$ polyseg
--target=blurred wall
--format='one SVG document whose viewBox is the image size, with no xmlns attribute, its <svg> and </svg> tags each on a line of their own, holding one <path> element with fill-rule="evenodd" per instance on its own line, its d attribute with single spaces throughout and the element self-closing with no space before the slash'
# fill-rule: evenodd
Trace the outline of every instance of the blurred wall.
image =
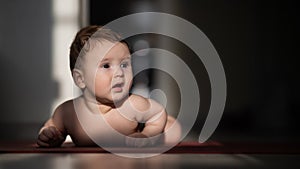
<svg viewBox="0 0 300 169">
<path fill-rule="evenodd" d="M 57 95 L 56 85 L 51 76 L 51 53 L 52 55 L 51 46 L 52 29 L 51 0 L 28 0 L 24 1 L 16 0 L 0 0 L 0 62 L 1 82 L 0 87 L 2 91 L 0 100 L 1 110 L 0 116 L 1 136 L 4 137 L 3 133 L 13 133 L 16 135 L 22 135 L 22 133 L 26 133 L 20 124 L 40 124 L 48 118 L 50 113 L 50 107 L 53 100 Z"/>
</svg>

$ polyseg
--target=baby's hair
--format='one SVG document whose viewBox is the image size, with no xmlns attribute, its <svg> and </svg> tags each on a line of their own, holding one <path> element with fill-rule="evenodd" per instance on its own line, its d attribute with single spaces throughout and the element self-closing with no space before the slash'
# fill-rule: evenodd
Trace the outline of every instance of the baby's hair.
<svg viewBox="0 0 300 169">
<path fill-rule="evenodd" d="M 106 40 L 112 42 L 120 42 L 124 43 L 128 46 L 126 42 L 122 40 L 121 36 L 117 33 L 108 28 L 101 26 L 96 25 L 92 25 L 83 28 L 76 34 L 75 38 L 72 43 L 70 49 L 70 56 L 69 54 L 70 60 L 70 66 L 71 72 L 75 67 L 75 65 L 81 51 L 84 52 L 90 48 L 89 39 L 104 40 Z"/>
</svg>

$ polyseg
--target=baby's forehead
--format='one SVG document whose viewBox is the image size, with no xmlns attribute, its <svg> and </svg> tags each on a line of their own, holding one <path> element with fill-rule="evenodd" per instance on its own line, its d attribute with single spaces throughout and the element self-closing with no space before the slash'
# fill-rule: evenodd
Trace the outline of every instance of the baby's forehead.
<svg viewBox="0 0 300 169">
<path fill-rule="evenodd" d="M 86 50 L 85 55 L 84 53 L 83 58 L 87 58 L 85 59 L 91 58 L 95 58 L 93 59 L 100 58 L 104 58 L 113 57 L 117 55 L 121 55 L 125 57 L 129 57 L 130 59 L 130 53 L 128 47 L 125 43 L 117 41 L 118 42 L 112 42 L 104 39 L 92 39 L 91 41 L 90 39 L 86 47 L 85 45 Z"/>
<path fill-rule="evenodd" d="M 107 51 L 120 42 L 114 42 L 104 39 L 89 39 L 86 43 L 84 47 L 87 52 L 91 52 L 95 50 L 103 50 Z"/>
</svg>

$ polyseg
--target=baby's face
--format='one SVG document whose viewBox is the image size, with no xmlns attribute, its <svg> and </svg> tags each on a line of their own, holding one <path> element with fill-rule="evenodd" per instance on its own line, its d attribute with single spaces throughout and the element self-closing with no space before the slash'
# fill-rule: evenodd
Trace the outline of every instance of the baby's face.
<svg viewBox="0 0 300 169">
<path fill-rule="evenodd" d="M 132 78 L 131 56 L 128 48 L 126 44 L 120 43 L 114 43 L 107 41 L 95 42 L 96 44 L 91 51 L 87 53 L 83 60 L 83 71 L 85 82 L 87 89 L 93 93 L 96 97 L 97 101 L 101 103 L 105 103 L 116 102 L 124 98 L 128 95 L 132 82 Z"/>
</svg>

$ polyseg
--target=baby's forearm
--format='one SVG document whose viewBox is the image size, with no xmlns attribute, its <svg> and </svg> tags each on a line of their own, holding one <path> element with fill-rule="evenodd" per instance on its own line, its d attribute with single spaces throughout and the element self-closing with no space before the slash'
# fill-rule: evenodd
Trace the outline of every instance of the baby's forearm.
<svg viewBox="0 0 300 169">
<path fill-rule="evenodd" d="M 141 133 L 148 137 L 152 137 L 158 135 L 162 133 L 164 128 L 162 125 L 148 124 L 146 124 L 142 132 Z"/>
<path fill-rule="evenodd" d="M 141 133 L 142 134 L 148 137 L 152 145 L 156 144 L 160 139 L 162 135 L 161 135 L 164 131 L 164 130 L 166 123 L 167 119 L 167 115 L 165 111 L 163 111 L 155 115 L 151 118 L 146 121 L 145 126 Z"/>
<path fill-rule="evenodd" d="M 130 135 L 126 139 L 126 145 L 137 147 L 150 146 L 157 145 L 155 144 L 159 143 L 160 137 L 161 139 L 160 135 L 163 131 L 160 126 L 151 124 L 146 124 L 144 128 L 141 132 L 137 131 L 137 132 Z"/>
<path fill-rule="evenodd" d="M 62 126 L 64 125 L 55 123 L 53 117 L 49 119 L 45 122 L 44 126 L 40 129 L 40 132 L 44 129 L 52 126 L 56 128 L 59 132 L 61 132 L 62 135 L 67 135 L 66 132 L 66 130 Z"/>
<path fill-rule="evenodd" d="M 149 137 L 152 137 L 161 134 L 164 130 L 166 123 L 167 119 L 167 115 L 165 111 L 163 111 L 155 115 L 151 118 L 146 121 L 145 126 L 142 132 L 141 133 Z"/>
</svg>

